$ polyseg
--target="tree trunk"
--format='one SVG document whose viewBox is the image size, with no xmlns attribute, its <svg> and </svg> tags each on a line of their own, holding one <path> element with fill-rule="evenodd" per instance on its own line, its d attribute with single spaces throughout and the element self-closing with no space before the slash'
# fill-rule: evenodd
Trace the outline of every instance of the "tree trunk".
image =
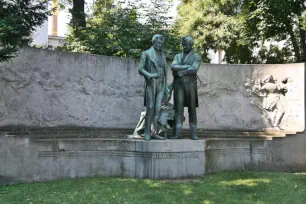
<svg viewBox="0 0 306 204">
<path fill-rule="evenodd" d="M 304 62 L 306 62 L 306 45 L 305 36 L 306 38 L 305 30 L 302 25 L 302 21 L 301 23 L 299 20 L 298 25 L 300 39 L 301 51 L 301 60 Z M 299 7 L 298 5 L 298 9 L 297 16 L 299 17 L 303 16 L 304 10 L 305 12 L 305 7 L 304 2 L 302 2 L 298 3 Z"/>
<path fill-rule="evenodd" d="M 305 31 L 300 25 L 299 27 L 300 40 L 301 48 L 302 48 L 301 51 L 301 58 L 303 62 L 306 62 L 306 48 L 305 37 L 306 33 L 305 35 Z"/>
<path fill-rule="evenodd" d="M 302 61 L 301 58 L 299 45 L 298 45 L 296 37 L 294 34 L 293 28 L 291 24 L 289 24 L 287 28 L 288 28 L 288 30 L 291 40 L 294 50 L 296 58 L 297 58 L 297 62 L 301 62 Z"/>
<path fill-rule="evenodd" d="M 86 27 L 85 10 L 85 0 L 73 0 L 73 8 L 71 10 L 72 17 L 71 24 L 75 32 L 77 32 L 83 28 Z"/>
</svg>

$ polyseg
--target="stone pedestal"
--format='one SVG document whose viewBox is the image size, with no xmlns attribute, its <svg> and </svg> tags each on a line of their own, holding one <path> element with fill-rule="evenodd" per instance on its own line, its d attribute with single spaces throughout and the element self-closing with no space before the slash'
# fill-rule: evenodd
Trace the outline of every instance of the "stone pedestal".
<svg viewBox="0 0 306 204">
<path fill-rule="evenodd" d="M 188 140 L 168 140 L 164 141 L 154 140 L 150 141 L 121 139 L 89 138 L 54 138 L 50 137 L 44 138 L 32 136 L 0 136 L 0 184 L 10 184 L 24 182 L 29 182 L 95 176 L 138 178 L 163 179 L 174 179 L 200 177 L 204 175 L 205 171 L 205 140 L 196 141 Z"/>
<path fill-rule="evenodd" d="M 137 156 L 135 160 L 136 167 L 135 172 L 135 177 L 138 178 L 166 179 L 170 178 L 181 178 L 200 177 L 204 175 L 205 171 L 205 140 L 196 141 L 184 139 L 183 140 L 149 141 L 151 142 L 139 141 L 135 141 L 136 146 L 135 153 L 139 154 L 142 156 Z"/>
<path fill-rule="evenodd" d="M 180 179 L 201 177 L 210 172 L 239 170 L 272 171 L 289 171 L 293 169 L 306 170 L 304 164 L 306 160 L 304 152 L 305 138 L 303 134 L 296 134 L 285 132 L 219 132 L 199 131 L 200 140 L 195 141 L 190 139 L 174 140 L 154 140 L 148 141 L 132 139 L 122 139 L 121 131 L 130 133 L 133 131 L 122 130 L 118 131 L 110 130 L 97 131 L 80 129 L 80 130 L 31 130 L 29 134 L 18 132 L 0 132 L 0 184 L 9 184 L 86 177 L 98 176 L 111 177 L 163 179 Z M 296 140 L 300 141 L 298 143 L 292 142 Z"/>
</svg>

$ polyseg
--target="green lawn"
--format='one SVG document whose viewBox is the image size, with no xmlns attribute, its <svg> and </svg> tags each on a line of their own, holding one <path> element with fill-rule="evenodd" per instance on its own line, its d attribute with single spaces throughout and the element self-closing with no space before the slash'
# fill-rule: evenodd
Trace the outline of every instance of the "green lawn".
<svg viewBox="0 0 306 204">
<path fill-rule="evenodd" d="M 191 203 L 216 204 L 226 204 L 230 203 L 249 204 L 255 203 L 260 204 L 266 203 L 267 204 L 306 204 L 306 173 L 269 173 L 247 172 L 222 172 L 224 173 L 209 174 L 199 181 L 180 181 L 163 181 L 96 177 L 94 178 L 69 180 L 29 184 L 23 184 L 11 186 L 0 186 L 0 204 L 21 204 L 26 203 L 41 204 L 45 203 L 56 204 L 62 204 L 69 203 L 73 204 L 86 203 L 112 203 L 176 203 L 193 204 Z"/>
</svg>

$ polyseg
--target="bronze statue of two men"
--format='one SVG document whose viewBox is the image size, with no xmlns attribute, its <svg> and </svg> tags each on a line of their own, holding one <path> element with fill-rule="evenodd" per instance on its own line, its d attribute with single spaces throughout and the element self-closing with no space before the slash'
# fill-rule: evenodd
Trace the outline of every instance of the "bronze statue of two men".
<svg viewBox="0 0 306 204">
<path fill-rule="evenodd" d="M 183 47 L 183 52 L 176 55 L 172 63 L 171 68 L 174 79 L 173 83 L 174 95 L 175 122 L 174 124 L 173 139 L 179 139 L 183 138 L 182 133 L 182 129 L 184 117 L 184 107 L 188 107 L 191 140 L 198 140 L 196 131 L 197 127 L 197 120 L 196 107 L 198 107 L 197 84 L 197 72 L 201 62 L 200 55 L 194 52 L 192 48 L 193 46 L 193 39 L 189 36 L 183 36 L 181 43 Z M 162 50 L 165 40 L 163 36 L 159 34 L 153 35 L 152 42 L 153 46 L 149 50 L 142 52 L 139 69 L 139 74 L 144 76 L 146 84 L 145 89 L 144 105 L 146 106 L 144 137 L 145 140 L 149 140 L 152 138 L 160 139 L 161 138 L 158 134 L 158 122 L 162 106 L 166 97 L 165 96 L 167 89 L 167 65 L 166 58 Z"/>
</svg>

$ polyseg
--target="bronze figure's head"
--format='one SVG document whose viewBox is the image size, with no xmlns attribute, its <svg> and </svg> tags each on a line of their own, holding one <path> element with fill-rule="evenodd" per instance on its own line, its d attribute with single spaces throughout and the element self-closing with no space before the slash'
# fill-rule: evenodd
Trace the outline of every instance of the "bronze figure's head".
<svg viewBox="0 0 306 204">
<path fill-rule="evenodd" d="M 187 35 L 183 37 L 182 36 L 181 44 L 183 47 L 184 54 L 185 53 L 191 52 L 189 51 L 192 49 L 194 42 L 192 37 L 191 36 L 187 36 Z"/>
<path fill-rule="evenodd" d="M 152 43 L 154 48 L 158 51 L 162 51 L 165 40 L 164 36 L 160 34 L 155 34 L 152 39 Z"/>
</svg>

